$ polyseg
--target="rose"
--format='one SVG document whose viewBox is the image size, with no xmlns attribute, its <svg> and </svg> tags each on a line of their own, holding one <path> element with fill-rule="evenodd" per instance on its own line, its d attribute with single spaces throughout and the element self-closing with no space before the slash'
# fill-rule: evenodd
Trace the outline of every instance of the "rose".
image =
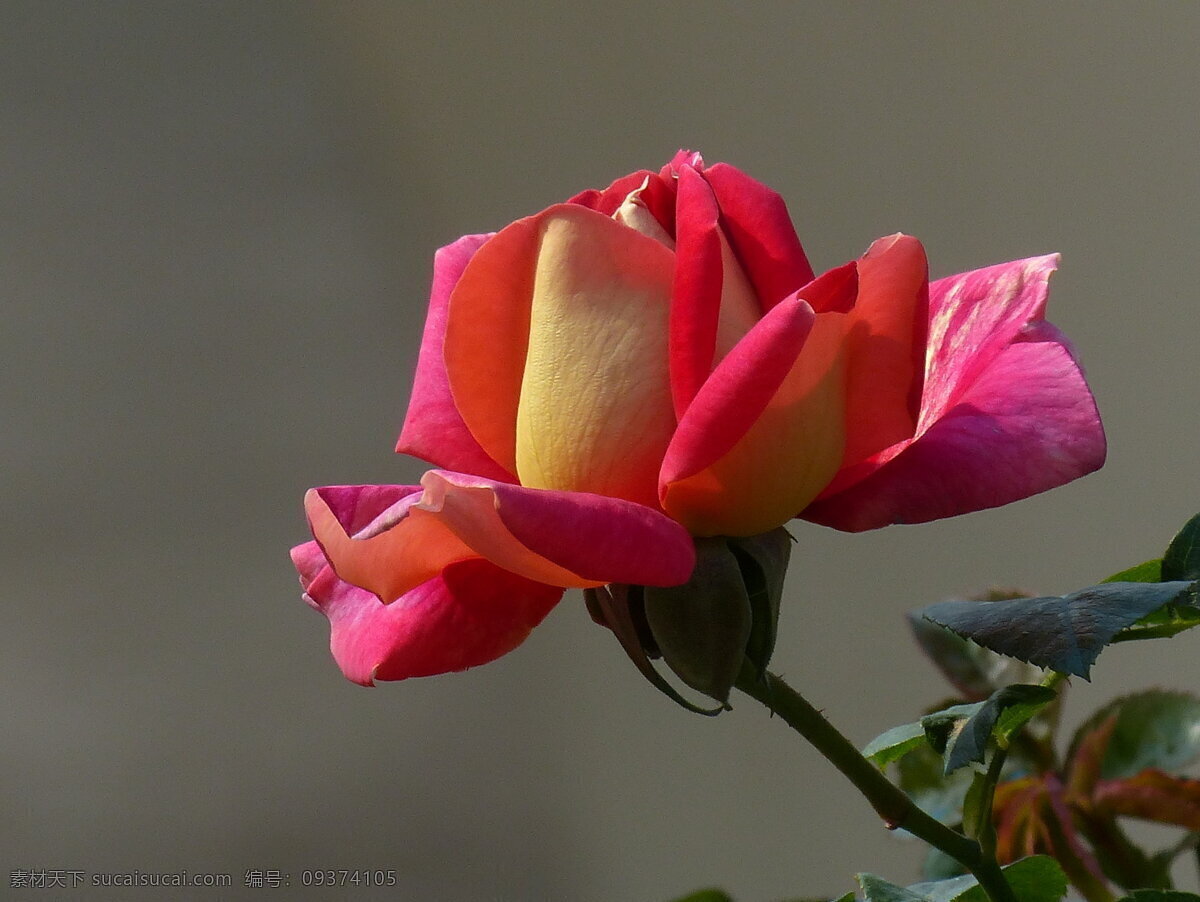
<svg viewBox="0 0 1200 902">
<path fill-rule="evenodd" d="M 917 240 L 900 235 L 879 241 L 858 261 L 814 278 L 779 196 L 726 164 L 706 168 L 698 156 L 681 152 L 661 173 L 638 172 L 488 235 L 468 236 L 440 251 L 412 400 L 397 449 L 438 463 L 418 487 L 340 487 L 310 491 L 305 504 L 316 540 L 294 551 L 309 600 L 331 618 L 333 651 L 347 675 L 362 682 L 459 669 L 491 659 L 515 647 L 568 588 L 617 582 L 664 586 L 684 583 L 694 561 L 690 535 L 747 535 L 771 530 L 797 514 L 849 530 L 938 517 L 1003 503 L 1064 482 L 1100 465 L 1104 442 L 1090 394 L 1067 347 L 1040 316 L 1052 257 L 1009 264 L 928 285 L 923 251 Z"/>
<path fill-rule="evenodd" d="M 723 163 L 706 169 L 697 155 L 681 153 L 661 173 L 639 172 L 513 224 L 494 235 L 467 237 L 442 252 L 411 405 L 397 448 L 445 467 L 533 487 L 603 494 L 663 509 L 697 534 L 755 534 L 793 518 L 828 483 L 842 459 L 841 331 L 855 293 L 852 265 L 815 280 L 779 195 Z M 795 399 L 786 404 L 786 422 L 711 424 L 695 429 L 681 417 L 704 386 L 709 408 L 726 396 L 737 409 L 779 396 L 785 376 Z M 791 429 L 789 466 L 764 466 L 764 446 L 776 447 L 779 428 Z M 704 482 L 715 466 L 738 485 L 713 492 Z M 758 324 L 758 328 L 716 379 L 712 368 Z M 665 455 L 678 478 L 659 484 Z"/>
</svg>

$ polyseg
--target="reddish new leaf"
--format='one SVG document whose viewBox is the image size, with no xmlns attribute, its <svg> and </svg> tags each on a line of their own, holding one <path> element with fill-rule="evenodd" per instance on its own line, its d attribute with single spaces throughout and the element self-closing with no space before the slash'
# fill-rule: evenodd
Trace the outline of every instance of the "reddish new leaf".
<svg viewBox="0 0 1200 902">
<path fill-rule="evenodd" d="M 1097 724 L 1091 729 L 1079 737 L 1069 765 L 1067 787 L 1067 798 L 1085 800 L 1090 798 L 1100 777 L 1105 755 L 1119 718 L 1115 713 Z"/>
<path fill-rule="evenodd" d="M 1149 768 L 1131 777 L 1120 779 L 1100 781 L 1095 787 L 1094 800 L 1097 808 L 1112 814 L 1138 818 L 1182 827 L 1192 831 L 1200 830 L 1200 780 L 1174 776 L 1153 768 Z"/>
</svg>

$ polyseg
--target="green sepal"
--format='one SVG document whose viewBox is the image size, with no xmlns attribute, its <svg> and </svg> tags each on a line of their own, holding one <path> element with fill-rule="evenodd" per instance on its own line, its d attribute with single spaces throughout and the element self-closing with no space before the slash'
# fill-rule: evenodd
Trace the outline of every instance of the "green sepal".
<svg viewBox="0 0 1200 902">
<path fill-rule="evenodd" d="M 710 709 L 701 707 L 687 700 L 659 674 L 649 659 L 630 609 L 630 595 L 641 587 L 633 587 L 622 584 L 613 584 L 584 590 L 587 607 L 594 619 L 611 630 L 630 659 L 650 684 L 685 709 L 694 713 L 710 716 L 718 715 L 725 708 L 721 707 Z"/>
<path fill-rule="evenodd" d="M 690 579 L 682 585 L 670 587 L 644 587 L 644 604 L 646 620 L 664 661 L 685 684 L 725 705 L 740 670 L 751 633 L 752 619 L 751 605 L 739 562 L 724 537 L 696 538 L 697 563 Z"/>
<path fill-rule="evenodd" d="M 745 657 L 756 669 L 760 678 L 765 674 L 775 647 L 784 582 L 794 540 L 785 528 L 781 528 L 750 537 L 728 539 L 729 548 L 737 560 L 749 600 L 751 612 L 751 629 L 745 650 Z"/>
</svg>

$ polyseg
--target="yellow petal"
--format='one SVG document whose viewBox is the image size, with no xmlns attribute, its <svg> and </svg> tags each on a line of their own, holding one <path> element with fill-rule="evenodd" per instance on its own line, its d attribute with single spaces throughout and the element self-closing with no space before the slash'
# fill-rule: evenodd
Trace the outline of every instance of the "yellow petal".
<svg viewBox="0 0 1200 902">
<path fill-rule="evenodd" d="M 674 255 L 658 241 L 586 208 L 563 206 L 544 217 L 534 281 L 528 347 L 517 415 L 516 467 L 523 486 L 605 494 L 657 507 L 657 473 L 675 424 L 669 386 L 667 335 Z"/>
</svg>

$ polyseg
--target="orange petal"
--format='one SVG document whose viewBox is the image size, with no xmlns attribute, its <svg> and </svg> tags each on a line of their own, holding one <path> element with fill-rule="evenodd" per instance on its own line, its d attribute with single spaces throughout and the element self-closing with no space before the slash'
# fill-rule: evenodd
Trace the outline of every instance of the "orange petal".
<svg viewBox="0 0 1200 902">
<path fill-rule="evenodd" d="M 528 344 L 534 276 L 541 226 L 538 215 L 514 222 L 484 243 L 469 261 L 451 295 L 443 354 L 454 404 L 467 428 L 484 451 L 511 474 L 516 472 L 515 425 Z"/>
<path fill-rule="evenodd" d="M 924 251 L 918 239 L 898 234 L 877 240 L 858 261 L 859 287 L 847 342 L 850 350 L 847 364 L 845 461 L 849 466 L 913 435 L 916 425 L 916 407 L 920 394 L 920 379 L 923 373 L 928 297 L 928 270 Z"/>
<path fill-rule="evenodd" d="M 437 469 L 426 473 L 419 486 L 349 486 L 312 489 L 305 498 L 305 507 L 314 536 L 340 580 L 370 591 L 389 604 L 459 561 L 484 559 L 511 573 L 549 586 L 585 588 L 615 582 L 661 586 L 685 583 L 695 564 L 694 544 L 684 528 L 660 512 L 625 500 L 592 494 L 540 490 Z"/>
<path fill-rule="evenodd" d="M 663 467 L 661 495 L 664 509 L 696 535 L 753 535 L 773 529 L 793 518 L 824 488 L 841 464 L 844 439 L 844 339 L 849 315 L 837 311 L 813 315 L 808 296 L 828 310 L 855 286 L 853 263 L 827 274 L 773 308 L 718 366 L 683 416 Z"/>
<path fill-rule="evenodd" d="M 305 508 L 313 535 L 341 580 L 374 593 L 387 604 L 441 573 L 451 563 L 478 558 L 486 559 L 508 571 L 535 581 L 561 587 L 582 587 L 602 584 L 593 580 L 586 580 L 536 554 L 515 539 L 499 519 L 494 496 L 487 488 L 470 486 L 448 493 L 443 480 L 423 478 L 424 492 L 406 497 L 389 508 L 364 529 L 350 536 L 318 488 L 306 493 Z"/>
</svg>

